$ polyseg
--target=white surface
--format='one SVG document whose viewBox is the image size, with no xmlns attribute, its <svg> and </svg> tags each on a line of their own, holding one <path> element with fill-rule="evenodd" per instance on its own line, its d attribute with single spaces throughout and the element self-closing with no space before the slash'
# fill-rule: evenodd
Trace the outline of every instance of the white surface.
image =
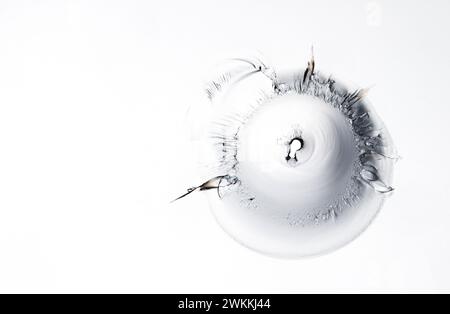
<svg viewBox="0 0 450 314">
<path fill-rule="evenodd" d="M 146 1 L 1 1 L 0 6 L 0 292 L 255 292 L 450 292 L 450 235 L 448 137 L 450 132 L 448 95 L 450 6 L 449 1 L 353 1 L 163 1 L 159 3 Z M 203 99 L 202 80 L 213 63 L 224 56 L 241 56 L 241 50 L 260 51 L 279 69 L 305 65 L 313 43 L 318 69 L 335 75 L 344 81 L 365 86 L 375 85 L 368 97 L 388 128 L 403 159 L 396 166 L 394 185 L 396 190 L 372 225 L 362 236 L 341 250 L 325 256 L 303 260 L 281 260 L 262 256 L 241 246 L 228 237 L 215 222 L 202 195 L 197 194 L 169 206 L 168 201 L 196 182 L 196 169 L 185 122 L 188 105 Z"/>
</svg>

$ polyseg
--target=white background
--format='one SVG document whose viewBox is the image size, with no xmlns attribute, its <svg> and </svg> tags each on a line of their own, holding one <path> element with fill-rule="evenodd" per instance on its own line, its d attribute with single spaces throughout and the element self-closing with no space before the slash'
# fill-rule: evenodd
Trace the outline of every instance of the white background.
<svg viewBox="0 0 450 314">
<path fill-rule="evenodd" d="M 448 101 L 450 64 L 449 57 L 450 3 L 446 1 L 47 1 L 2 1 L 0 5 L 0 292 L 168 292 L 191 293 L 406 292 L 450 292 L 450 231 L 448 137 L 450 130 Z M 364 87 L 373 85 L 369 98 L 388 127 L 402 158 L 397 164 L 394 185 L 396 190 L 368 230 L 354 242 L 330 255 L 302 260 L 283 260 L 266 257 L 242 247 L 225 234 L 213 218 L 203 195 L 197 194 L 169 206 L 170 200 L 198 181 L 187 119 L 189 106 L 203 100 L 203 80 L 211 65 L 225 56 L 241 56 L 240 51 L 257 51 L 265 55 L 277 69 L 304 66 L 309 57 L 310 45 L 314 45 L 317 68 Z"/>
</svg>

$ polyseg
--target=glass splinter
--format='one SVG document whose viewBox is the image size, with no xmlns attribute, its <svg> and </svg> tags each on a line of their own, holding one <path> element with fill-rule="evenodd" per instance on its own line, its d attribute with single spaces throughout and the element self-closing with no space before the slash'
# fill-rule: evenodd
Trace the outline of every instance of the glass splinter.
<svg viewBox="0 0 450 314">
<path fill-rule="evenodd" d="M 187 192 L 171 201 L 172 202 L 174 202 L 180 199 L 185 197 L 191 193 L 197 190 L 202 191 L 213 189 L 218 189 L 220 185 L 220 182 L 223 177 L 224 176 L 218 176 L 216 177 L 211 179 L 198 186 L 192 187 L 187 189 Z"/>
</svg>

